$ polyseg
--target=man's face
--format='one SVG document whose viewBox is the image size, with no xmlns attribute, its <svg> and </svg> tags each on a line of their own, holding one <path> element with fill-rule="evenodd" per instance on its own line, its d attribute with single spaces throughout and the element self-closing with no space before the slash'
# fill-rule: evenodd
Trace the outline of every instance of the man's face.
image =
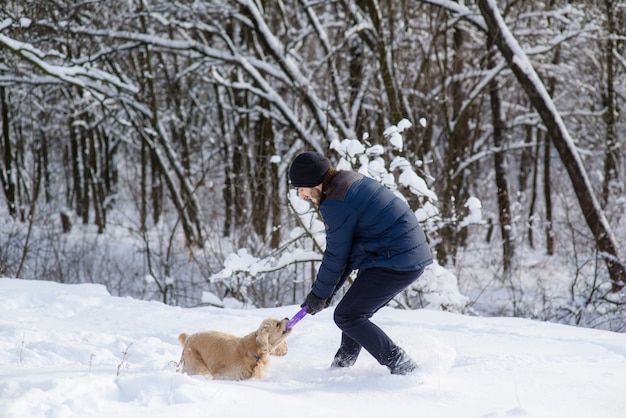
<svg viewBox="0 0 626 418">
<path fill-rule="evenodd" d="M 321 198 L 321 184 L 315 187 L 298 187 L 297 190 L 299 197 L 303 200 L 309 200 L 317 206 L 319 206 Z"/>
</svg>

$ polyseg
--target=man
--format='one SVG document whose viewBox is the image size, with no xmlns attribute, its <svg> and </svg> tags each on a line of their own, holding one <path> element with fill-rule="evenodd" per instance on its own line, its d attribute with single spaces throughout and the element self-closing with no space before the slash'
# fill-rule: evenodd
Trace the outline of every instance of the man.
<svg viewBox="0 0 626 418">
<path fill-rule="evenodd" d="M 381 365 L 388 367 L 392 374 L 406 375 L 416 370 L 417 366 L 404 350 L 394 343 L 383 330 L 369 320 L 375 313 L 420 277 L 426 266 L 432 263 L 432 256 L 425 235 L 414 214 L 405 202 L 375 180 L 352 171 L 342 171 L 332 168 L 328 159 L 318 153 L 304 152 L 295 158 L 289 169 L 290 183 L 296 188 L 301 199 L 309 200 L 319 208 L 326 228 L 326 247 L 321 264 L 311 290 L 302 306 L 307 306 L 307 313 L 313 315 L 330 305 L 332 298 L 345 282 L 352 270 L 359 270 L 356 278 L 335 309 L 334 321 L 342 331 L 341 344 L 330 367 L 348 367 L 353 366 L 363 346 Z"/>
</svg>

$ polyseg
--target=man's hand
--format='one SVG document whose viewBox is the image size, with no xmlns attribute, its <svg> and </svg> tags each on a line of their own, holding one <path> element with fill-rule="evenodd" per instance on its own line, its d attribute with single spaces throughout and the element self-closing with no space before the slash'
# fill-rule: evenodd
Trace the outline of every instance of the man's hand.
<svg viewBox="0 0 626 418">
<path fill-rule="evenodd" d="M 307 296 L 304 302 L 301 306 L 302 307 L 306 306 L 308 314 L 314 315 L 330 305 L 330 298 L 321 298 L 317 296 L 311 291 Z"/>
</svg>

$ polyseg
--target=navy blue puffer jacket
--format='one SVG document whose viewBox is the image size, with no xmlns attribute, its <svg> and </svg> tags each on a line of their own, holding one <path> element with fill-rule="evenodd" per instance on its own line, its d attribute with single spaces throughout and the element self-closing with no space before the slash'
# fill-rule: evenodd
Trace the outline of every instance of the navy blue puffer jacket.
<svg viewBox="0 0 626 418">
<path fill-rule="evenodd" d="M 314 294 L 321 298 L 331 297 L 343 284 L 352 271 L 378 267 L 401 271 L 412 271 L 420 269 L 432 263 L 432 255 L 424 233 L 413 212 L 405 202 L 375 180 L 351 171 L 339 171 L 330 181 L 323 186 L 320 208 L 326 230 L 326 247 L 318 273 L 312 289 Z"/>
</svg>

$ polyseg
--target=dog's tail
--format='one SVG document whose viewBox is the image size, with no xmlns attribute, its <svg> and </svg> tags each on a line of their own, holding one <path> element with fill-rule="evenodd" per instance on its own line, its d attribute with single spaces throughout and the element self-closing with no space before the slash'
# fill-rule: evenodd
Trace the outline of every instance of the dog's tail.
<svg viewBox="0 0 626 418">
<path fill-rule="evenodd" d="M 182 372 L 184 369 L 184 352 L 185 354 L 184 348 L 180 359 L 180 360 L 177 366 L 177 372 Z M 184 347 L 189 334 L 185 333 L 181 333 L 178 337 L 180 344 Z"/>
<path fill-rule="evenodd" d="M 184 346 L 188 337 L 188 334 L 186 333 L 182 333 L 178 336 L 178 340 L 182 346 Z"/>
</svg>

